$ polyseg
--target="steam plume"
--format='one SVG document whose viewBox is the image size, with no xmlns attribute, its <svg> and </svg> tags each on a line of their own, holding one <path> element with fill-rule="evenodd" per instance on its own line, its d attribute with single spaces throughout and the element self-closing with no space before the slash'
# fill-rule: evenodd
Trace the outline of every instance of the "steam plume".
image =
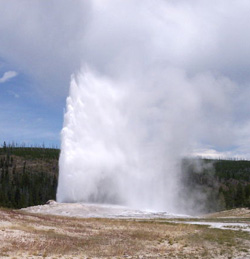
<svg viewBox="0 0 250 259">
<path fill-rule="evenodd" d="M 145 1 L 134 10 L 134 1 L 105 1 L 105 5 L 100 1 L 93 1 L 92 18 L 85 31 L 85 36 L 83 60 L 86 65 L 72 77 L 62 133 L 62 142 L 60 160 L 60 171 L 57 198 L 59 202 L 99 202 L 123 204 L 139 208 L 178 211 L 180 159 L 192 149 L 202 138 L 204 131 L 206 135 L 206 141 L 217 141 L 224 133 L 228 120 L 220 120 L 230 115 L 230 101 L 235 88 L 234 82 L 223 76 L 219 76 L 207 71 L 193 71 L 187 55 L 191 43 L 196 43 L 195 35 L 191 33 L 195 25 L 192 14 L 189 9 L 179 9 L 168 1 L 157 1 L 157 5 L 153 6 L 150 1 Z M 178 19 L 180 14 L 191 18 L 189 23 Z M 218 127 L 206 132 L 206 128 L 210 129 L 215 120 L 220 122 Z M 228 138 L 232 132 L 227 131 Z"/>
</svg>

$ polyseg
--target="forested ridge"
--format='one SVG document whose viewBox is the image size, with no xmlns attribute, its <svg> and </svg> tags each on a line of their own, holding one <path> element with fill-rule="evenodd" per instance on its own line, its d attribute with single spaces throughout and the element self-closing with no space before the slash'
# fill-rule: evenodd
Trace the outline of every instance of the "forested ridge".
<svg viewBox="0 0 250 259">
<path fill-rule="evenodd" d="M 243 207 L 250 207 L 250 161 L 244 160 L 223 160 L 201 159 L 195 158 L 197 159 L 183 159 L 182 164 L 182 170 L 181 181 L 184 187 L 183 188 L 184 195 L 195 201 L 197 207 L 203 207 L 207 212 L 218 211 L 228 209 Z"/>
<path fill-rule="evenodd" d="M 12 208 L 21 208 L 29 206 L 43 204 L 50 199 L 55 199 L 56 193 L 58 174 L 58 164 L 59 150 L 50 148 L 38 147 L 29 147 L 29 148 L 20 146 L 8 145 L 8 146 L 4 143 L 2 148 L 0 148 L 0 206 Z"/>
<path fill-rule="evenodd" d="M 7 145 L 4 143 L 0 149 L 0 207 L 19 208 L 36 205 L 45 204 L 48 200 L 56 198 L 56 193 L 58 177 L 58 162 L 60 150 L 55 148 L 35 147 L 27 147 L 15 145 Z M 183 159 L 181 166 L 182 171 L 181 180 L 183 186 L 182 191 L 183 198 L 192 200 L 197 207 L 204 207 L 207 212 L 242 207 L 250 207 L 250 161 L 240 160 L 222 160 L 200 159 Z"/>
</svg>

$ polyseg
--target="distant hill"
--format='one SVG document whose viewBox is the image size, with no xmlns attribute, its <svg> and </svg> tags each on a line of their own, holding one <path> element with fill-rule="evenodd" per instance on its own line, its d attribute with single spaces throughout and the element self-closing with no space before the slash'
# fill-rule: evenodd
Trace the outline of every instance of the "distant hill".
<svg viewBox="0 0 250 259">
<path fill-rule="evenodd" d="M 192 210 L 194 207 L 203 212 L 212 212 L 235 208 L 246 207 L 250 207 L 250 161 L 240 160 L 222 160 L 200 159 L 183 159 L 181 166 L 182 173 L 180 177 L 180 197 Z M 20 208 L 43 204 L 51 199 L 55 199 L 58 179 L 58 162 L 60 149 L 39 147 L 18 147 L 11 145 L 4 144 L 0 151 L 0 207 Z"/>
<path fill-rule="evenodd" d="M 205 212 L 222 211 L 220 210 L 245 207 L 250 207 L 250 161 L 242 160 L 223 160 L 201 159 L 183 159 L 182 164 L 182 171 L 181 180 L 183 187 L 182 193 L 186 198 L 192 200 L 192 202 L 199 210 L 199 207 Z"/>
<path fill-rule="evenodd" d="M 21 208 L 36 205 L 43 204 L 50 199 L 56 199 L 56 192 L 58 177 L 58 161 L 60 150 L 58 149 L 23 147 L 4 146 L 0 150 L 0 206 L 12 208 Z"/>
</svg>

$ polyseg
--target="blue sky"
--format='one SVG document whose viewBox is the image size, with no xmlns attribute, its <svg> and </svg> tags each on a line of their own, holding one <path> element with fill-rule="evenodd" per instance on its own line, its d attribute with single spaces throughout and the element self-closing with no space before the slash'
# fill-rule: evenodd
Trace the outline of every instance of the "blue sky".
<svg viewBox="0 0 250 259">
<path fill-rule="evenodd" d="M 38 92 L 33 90 L 33 85 L 37 83 L 32 80 L 28 76 L 21 72 L 16 72 L 16 75 L 0 83 L 0 100 L 3 111 L 0 114 L 0 120 L 2 121 L 0 131 L 0 139 L 1 145 L 5 140 L 7 144 L 14 142 L 20 144 L 24 143 L 27 145 L 43 145 L 50 147 L 55 146 L 60 147 L 60 132 L 63 122 L 63 102 L 58 102 L 54 103 L 50 101 L 45 100 Z M 3 78 L 5 72 L 14 71 L 15 67 L 2 63 L 0 74 L 0 78 Z"/>
<path fill-rule="evenodd" d="M 250 158 L 250 101 L 250 35 L 249 26 L 250 1 L 236 0 L 189 1 L 177 0 L 138 1 L 132 0 L 80 0 L 76 1 L 66 0 L 16 0 L 8 1 L 0 0 L 0 100 L 2 108 L 0 112 L 0 145 L 4 141 L 37 145 L 60 146 L 60 134 L 63 124 L 63 113 L 71 79 L 71 75 L 80 71 L 82 66 L 89 66 L 100 75 L 114 79 L 128 81 L 132 78 L 139 78 L 139 74 L 148 75 L 156 68 L 168 67 L 181 71 L 185 78 L 186 85 L 191 85 L 200 91 L 192 93 L 197 98 L 201 112 L 197 110 L 197 126 L 193 130 L 195 137 L 192 153 L 233 157 L 237 156 Z M 6 80 L 6 72 L 15 71 L 16 75 L 10 78 Z M 183 85 L 183 92 L 189 97 L 189 93 Z"/>
</svg>

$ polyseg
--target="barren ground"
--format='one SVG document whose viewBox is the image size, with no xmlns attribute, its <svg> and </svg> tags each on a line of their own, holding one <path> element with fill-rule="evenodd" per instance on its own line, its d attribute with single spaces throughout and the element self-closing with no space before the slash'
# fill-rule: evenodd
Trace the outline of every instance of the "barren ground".
<svg viewBox="0 0 250 259">
<path fill-rule="evenodd" d="M 35 214 L 25 211 L 21 211 L 0 209 L 0 258 L 10 257 L 11 258 L 243 258 L 250 258 L 250 232 L 238 230 L 228 230 L 214 229 L 204 225 L 196 225 L 181 223 L 176 224 L 169 219 L 150 219 L 84 218 L 65 217 L 52 215 Z M 205 219 L 216 221 L 222 215 L 224 221 L 237 222 L 250 224 L 249 210 L 244 210 L 244 217 L 240 217 L 240 212 L 236 213 L 233 212 L 215 215 Z M 235 217 L 230 219 L 233 213 Z"/>
</svg>

